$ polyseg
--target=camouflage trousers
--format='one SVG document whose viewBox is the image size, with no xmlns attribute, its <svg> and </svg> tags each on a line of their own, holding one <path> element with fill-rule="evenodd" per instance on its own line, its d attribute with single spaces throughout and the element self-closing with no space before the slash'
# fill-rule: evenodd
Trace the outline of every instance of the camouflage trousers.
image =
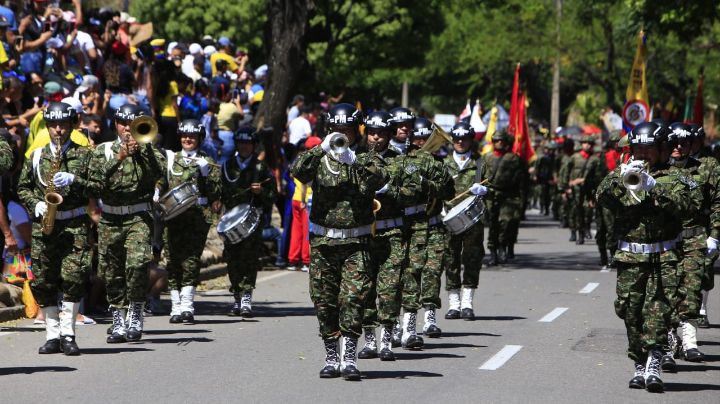
<svg viewBox="0 0 720 404">
<path fill-rule="evenodd" d="M 702 281 L 702 290 L 708 291 L 714 289 L 714 266 L 716 259 L 717 261 L 718 255 L 716 254 L 712 257 L 706 257 L 705 262 L 704 269 L 701 281 Z"/>
<path fill-rule="evenodd" d="M 370 256 L 371 260 L 370 275 L 370 284 L 366 300 L 363 321 L 363 327 L 376 327 L 380 325 L 393 325 L 400 313 L 402 284 L 401 283 L 402 270 L 404 262 L 405 243 L 401 229 L 393 229 L 386 232 L 377 234 L 370 242 Z"/>
<path fill-rule="evenodd" d="M 311 236 L 311 248 L 309 282 L 310 295 L 315 307 L 319 325 L 319 334 L 322 339 L 337 339 L 340 335 L 358 338 L 362 332 L 363 314 L 370 284 L 370 277 L 371 267 L 369 251 L 369 242 L 368 238 L 354 239 L 345 239 L 343 244 L 331 245 L 326 243 L 334 241 L 325 237 Z"/>
<path fill-rule="evenodd" d="M 481 221 L 473 226 L 462 234 L 449 236 L 448 247 L 445 257 L 448 264 L 445 265 L 446 271 L 446 290 L 459 289 L 461 286 L 474 289 L 478 287 L 480 271 L 482 267 L 482 261 L 485 254 L 483 245 L 484 233 L 484 227 Z"/>
<path fill-rule="evenodd" d="M 112 218 L 103 217 L 98 226 L 98 243 L 99 267 L 106 285 L 108 303 L 114 307 L 125 307 L 131 302 L 144 302 L 146 298 L 148 279 L 148 266 L 153 259 L 151 246 L 152 226 L 152 216 L 147 211 L 135 214 L 122 216 L 110 215 Z"/>
<path fill-rule="evenodd" d="M 691 320 L 699 318 L 699 312 L 702 300 L 701 289 L 702 291 L 702 279 L 705 272 L 706 257 L 705 234 L 701 234 L 690 239 L 683 240 L 684 247 L 682 251 L 682 258 L 678 266 L 678 290 L 675 301 L 673 301 L 673 308 L 675 312 L 673 318 L 674 324 L 678 324 L 679 320 Z"/>
<path fill-rule="evenodd" d="M 256 284 L 257 274 L 261 267 L 259 260 L 262 247 L 262 230 L 258 229 L 254 233 L 244 240 L 236 244 L 230 244 L 226 242 L 224 246 L 223 257 L 227 265 L 227 269 L 230 282 L 230 287 L 229 291 L 235 294 L 253 290 Z"/>
<path fill-rule="evenodd" d="M 91 268 L 91 250 L 87 240 L 87 235 L 89 231 L 89 216 L 84 216 L 66 220 L 56 220 L 53 232 L 47 236 L 42 233 L 42 225 L 38 222 L 32 223 L 32 244 L 31 248 L 32 266 L 32 271 L 35 277 L 31 285 L 33 295 L 41 307 L 57 306 L 59 292 L 63 293 L 63 301 L 72 302 L 79 302 L 85 293 L 85 287 Z"/>
<path fill-rule="evenodd" d="M 486 199 L 486 222 L 489 228 L 487 248 L 494 249 L 507 246 L 516 242 L 521 214 L 522 204 L 522 199 L 519 197 L 495 197 L 491 199 Z"/>
<path fill-rule="evenodd" d="M 595 238 L 598 249 L 601 253 L 605 252 L 608 248 L 608 244 L 607 235 L 608 234 L 607 227 L 603 213 L 603 208 L 596 205 L 593 210 L 595 215 L 596 230 L 596 234 Z M 591 235 L 586 235 L 587 238 Z"/>
<path fill-rule="evenodd" d="M 407 265 L 402 275 L 402 307 L 407 312 L 417 312 L 421 307 L 428 308 L 441 308 L 440 294 L 444 257 L 447 242 L 445 228 L 441 225 L 436 225 L 427 228 L 410 230 L 409 240 L 406 249 Z"/>
<path fill-rule="evenodd" d="M 569 220 L 568 224 L 571 230 L 584 231 L 589 228 L 592 222 L 594 213 L 594 208 L 590 206 L 588 201 L 585 195 L 575 188 L 573 189 L 573 193 L 569 199 L 569 207 L 570 211 L 568 216 Z"/>
<path fill-rule="evenodd" d="M 595 208 L 600 211 L 597 214 L 597 216 L 602 218 L 602 225 L 604 228 L 604 240 L 606 247 L 610 250 L 611 254 L 614 254 L 617 248 L 617 243 L 618 241 L 614 231 L 614 224 L 615 220 L 614 216 L 610 210 L 599 206 Z M 598 228 L 598 235 L 600 231 Z"/>
<path fill-rule="evenodd" d="M 168 283 L 171 290 L 179 290 L 185 286 L 195 286 L 199 283 L 200 263 L 200 258 L 204 249 L 210 227 L 202 212 L 198 209 L 193 208 L 177 217 L 165 222 L 165 244 L 168 254 L 167 268 L 169 275 Z"/>
<path fill-rule="evenodd" d="M 676 273 L 676 262 L 668 261 L 667 262 L 633 263 L 617 262 L 617 276 L 615 309 L 617 316 L 624 320 L 628 339 L 628 357 L 637 362 L 644 361 L 649 351 L 654 348 L 667 349 L 668 342 L 667 335 L 671 322 L 670 317 L 671 313 L 670 300 L 665 291 L 674 287 L 668 284 L 667 278 L 672 279 L 672 274 Z"/>
<path fill-rule="evenodd" d="M 549 212 L 551 207 L 553 187 L 550 183 L 545 182 L 538 185 L 539 189 L 539 208 L 542 213 Z"/>
</svg>

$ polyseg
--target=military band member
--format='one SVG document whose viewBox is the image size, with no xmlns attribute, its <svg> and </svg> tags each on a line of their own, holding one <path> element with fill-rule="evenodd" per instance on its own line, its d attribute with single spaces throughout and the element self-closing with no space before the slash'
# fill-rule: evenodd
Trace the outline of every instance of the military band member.
<svg viewBox="0 0 720 404">
<path fill-rule="evenodd" d="M 167 173 L 156 192 L 155 202 L 159 199 L 160 194 L 186 183 L 193 184 L 198 194 L 198 199 L 195 205 L 174 218 L 165 221 L 165 236 L 168 255 L 167 269 L 169 273 L 169 286 L 172 305 L 169 323 L 194 323 L 194 300 L 195 288 L 199 282 L 200 260 L 212 221 L 210 204 L 219 199 L 220 187 L 220 170 L 211 166 L 216 163 L 205 153 L 199 149 L 205 134 L 205 127 L 197 119 L 186 119 L 181 122 L 178 128 L 178 134 L 182 149 L 179 154 L 166 149 L 167 163 Z"/>
<path fill-rule="evenodd" d="M 143 311 L 146 297 L 148 278 L 148 266 L 152 260 L 151 236 L 153 232 L 152 203 L 157 182 L 165 175 L 165 159 L 161 152 L 149 142 L 141 144 L 130 134 L 131 123 L 144 114 L 137 105 L 125 104 L 116 111 L 114 117 L 118 138 L 114 141 L 100 144 L 93 152 L 90 164 L 90 183 L 93 196 L 101 199 L 102 215 L 98 228 L 98 243 L 99 265 L 105 280 L 108 300 L 113 317 L 112 331 L 107 340 L 108 344 L 141 340 L 143 328 Z"/>
<path fill-rule="evenodd" d="M 589 230 L 592 220 L 594 209 L 594 192 L 597 186 L 604 176 L 600 160 L 593 152 L 595 140 L 594 136 L 585 136 L 580 140 L 581 150 L 573 154 L 569 160 L 565 173 L 565 177 L 561 178 L 561 187 L 567 196 L 570 210 L 569 223 L 571 234 L 569 241 L 573 241 L 577 244 L 584 244 L 585 239 L 591 237 Z"/>
<path fill-rule="evenodd" d="M 446 271 L 446 287 L 449 297 L 448 310 L 445 319 L 457 319 L 474 320 L 473 301 L 473 295 L 478 286 L 480 270 L 485 253 L 484 248 L 484 226 L 480 220 L 462 234 L 449 236 Z M 453 152 L 443 160 L 450 174 L 454 180 L 455 194 L 469 193 L 476 196 L 484 196 L 488 191 L 486 187 L 480 183 L 482 175 L 486 168 L 482 159 L 473 146 L 474 129 L 466 123 L 461 122 L 452 127 L 451 134 L 453 141 Z M 448 212 L 466 198 L 458 198 L 445 204 Z"/>
<path fill-rule="evenodd" d="M 32 284 L 33 295 L 38 302 L 45 317 L 46 333 L 46 342 L 39 350 L 39 354 L 49 354 L 62 352 L 66 355 L 80 355 L 80 350 L 75 340 L 75 321 L 82 298 L 85 292 L 85 283 L 91 267 L 91 255 L 87 238 L 90 222 L 85 208 L 88 204 L 87 179 L 90 150 L 75 143 L 69 137 L 78 119 L 77 111 L 69 105 L 61 102 L 52 102 L 43 113 L 51 139 L 50 144 L 35 150 L 23 166 L 17 192 L 21 201 L 34 215 L 32 226 L 32 252 L 34 280 Z M 56 193 L 63 197 L 54 214 L 49 207 L 45 194 Z M 58 292 L 62 292 L 63 302 L 60 311 L 57 305 Z M 50 226 L 48 221 L 54 217 L 54 225 Z"/>
<path fill-rule="evenodd" d="M 266 164 L 258 159 L 258 154 L 256 150 L 258 142 L 258 136 L 254 127 L 241 127 L 236 130 L 234 137 L 236 152 L 234 156 L 226 161 L 222 167 L 222 178 L 221 199 L 213 203 L 214 211 L 220 211 L 222 205 L 228 211 L 242 204 L 248 204 L 260 210 L 265 214 L 269 212 L 275 199 L 275 186 L 272 180 L 273 176 Z M 259 260 L 262 247 L 262 227 L 258 225 L 254 232 L 249 236 L 236 244 L 225 243 L 223 256 L 227 266 L 230 283 L 230 290 L 234 297 L 234 302 L 228 314 L 232 316 L 252 317 L 252 295 L 256 285 L 257 273 L 261 268 Z"/>
<path fill-rule="evenodd" d="M 399 117 L 395 123 L 393 135 L 390 141 L 390 145 L 401 152 L 401 154 L 406 154 L 410 140 L 411 133 L 413 130 L 414 116 L 409 109 L 402 107 L 398 107 L 390 110 L 389 112 L 392 117 Z"/>
<path fill-rule="evenodd" d="M 312 182 L 313 190 L 313 205 L 310 216 L 312 224 L 311 240 L 310 293 L 317 312 L 321 337 L 325 347 L 325 365 L 318 375 L 322 378 L 342 377 L 347 380 L 358 380 L 362 377 L 356 363 L 358 339 L 362 332 L 363 312 L 370 283 L 371 259 L 368 252 L 374 218 L 373 211 L 373 201 L 376 192 L 388 182 L 388 176 L 381 157 L 373 153 L 356 156 L 353 147 L 359 140 L 358 126 L 362 119 L 361 114 L 352 104 L 340 103 L 330 109 L 326 121 L 330 132 L 319 147 L 315 147 L 300 155 L 291 170 L 293 176 L 305 184 Z M 343 354 L 340 362 L 338 339 L 343 336 Z"/>
<path fill-rule="evenodd" d="M 405 242 L 403 236 L 403 209 L 398 203 L 394 193 L 397 189 L 385 186 L 376 192 L 375 198 L 380 204 L 380 208 L 375 214 L 375 233 L 370 242 L 371 274 L 371 284 L 364 313 L 363 326 L 365 345 L 358 355 L 358 359 L 368 359 L 378 357 L 383 361 L 394 361 L 395 357 L 392 351 L 392 334 L 393 326 L 400 313 L 400 296 L 402 269 L 404 262 Z M 365 127 L 368 149 L 382 157 L 391 180 L 398 166 L 394 162 L 394 158 L 400 155 L 399 151 L 389 144 L 393 131 L 390 114 L 384 111 L 377 111 L 369 114 L 365 120 Z M 376 340 L 375 331 L 376 326 L 381 326 L 379 352 Z"/>
<path fill-rule="evenodd" d="M 677 236 L 682 228 L 680 217 L 681 212 L 698 210 L 701 204 L 701 197 L 693 188 L 693 180 L 684 176 L 669 172 L 667 164 L 661 160 L 660 144 L 663 136 L 661 126 L 651 122 L 639 123 L 628 136 L 633 159 L 605 177 L 597 191 L 598 201 L 616 216 L 615 231 L 618 237 L 618 250 L 615 256 L 617 267 L 617 299 L 615 303 L 616 314 L 625 322 L 629 345 L 627 354 L 635 363 L 634 375 L 629 383 L 629 388 L 644 388 L 652 392 L 663 392 L 663 383 L 660 377 L 663 352 L 668 346 L 667 331 L 670 325 L 671 308 L 669 300 L 677 283 L 675 276 L 678 261 Z M 625 176 L 634 176 L 637 189 L 627 189 Z"/>
</svg>

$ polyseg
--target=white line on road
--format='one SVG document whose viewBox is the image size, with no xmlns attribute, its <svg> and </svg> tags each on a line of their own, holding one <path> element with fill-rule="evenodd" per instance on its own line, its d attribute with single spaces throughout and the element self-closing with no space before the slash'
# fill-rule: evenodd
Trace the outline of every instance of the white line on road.
<svg viewBox="0 0 720 404">
<path fill-rule="evenodd" d="M 589 294 L 599 286 L 599 283 L 596 283 L 592 282 L 590 283 L 589 283 L 583 288 L 578 292 L 581 294 Z"/>
<path fill-rule="evenodd" d="M 568 310 L 568 308 L 558 307 L 553 310 L 549 313 L 540 319 L 539 322 L 551 322 Z"/>
<path fill-rule="evenodd" d="M 611 272 L 611 269 L 609 267 L 605 266 L 604 265 L 600 271 L 601 272 Z"/>
<path fill-rule="evenodd" d="M 506 345 L 496 354 L 478 368 L 478 369 L 483 370 L 496 370 L 502 366 L 511 358 L 518 352 L 520 351 L 523 346 L 517 345 Z"/>
</svg>

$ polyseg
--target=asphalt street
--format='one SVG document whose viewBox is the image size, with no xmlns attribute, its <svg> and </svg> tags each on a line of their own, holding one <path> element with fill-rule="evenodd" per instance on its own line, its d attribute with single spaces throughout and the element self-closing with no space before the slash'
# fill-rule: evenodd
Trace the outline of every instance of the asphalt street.
<svg viewBox="0 0 720 404">
<path fill-rule="evenodd" d="M 700 349 L 707 355 L 707 363 L 696 364 L 679 361 L 679 373 L 663 375 L 667 392 L 656 394 L 626 388 L 634 367 L 625 354 L 627 342 L 623 325 L 613 312 L 615 272 L 601 272 L 594 242 L 581 246 L 567 242 L 568 231 L 531 211 L 521 230 L 515 261 L 502 267 L 483 268 L 475 305 L 476 321 L 444 320 L 440 309 L 441 339 L 425 339 L 425 350 L 409 352 L 398 348 L 398 361 L 361 360 L 362 382 L 320 379 L 316 376 L 323 363 L 324 353 L 308 291 L 307 273 L 275 270 L 261 273 L 254 299 L 255 318 L 247 320 L 225 316 L 232 297 L 225 289 L 204 291 L 197 299 L 197 325 L 170 325 L 167 317 L 147 317 L 145 334 L 140 342 L 116 345 L 105 344 L 106 318 L 100 325 L 77 327 L 82 356 L 38 355 L 36 350 L 44 341 L 44 332 L 27 319 L 0 330 L 0 394 L 5 402 L 34 403 L 59 402 L 151 403 L 236 402 L 267 403 L 531 403 L 617 403 L 672 402 L 719 403 L 720 392 L 720 292 L 713 290 L 709 309 L 712 328 L 699 330 Z"/>
</svg>

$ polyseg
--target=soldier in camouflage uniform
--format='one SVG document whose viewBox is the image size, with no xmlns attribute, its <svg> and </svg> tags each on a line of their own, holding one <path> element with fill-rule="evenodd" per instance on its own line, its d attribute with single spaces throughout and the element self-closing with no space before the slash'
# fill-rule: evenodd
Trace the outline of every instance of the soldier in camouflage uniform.
<svg viewBox="0 0 720 404">
<path fill-rule="evenodd" d="M 258 159 L 256 149 L 258 140 L 255 129 L 251 127 L 241 127 L 236 130 L 234 137 L 237 152 L 234 157 L 227 160 L 222 167 L 222 180 L 221 199 L 212 204 L 215 211 L 220 211 L 222 205 L 228 211 L 241 204 L 248 204 L 264 212 L 270 212 L 275 198 L 276 188 L 272 180 L 273 176 L 266 164 Z M 262 247 L 262 227 L 258 226 L 251 235 L 236 244 L 230 244 L 226 239 L 223 254 L 224 259 L 228 266 L 228 274 L 230 281 L 230 291 L 234 296 L 234 302 L 228 314 L 232 316 L 252 317 L 252 295 L 256 284 L 257 272 L 261 269 L 259 260 Z"/>
<path fill-rule="evenodd" d="M 557 160 L 556 178 L 557 182 L 557 195 L 556 200 L 558 207 L 558 216 L 561 223 L 561 227 L 568 228 L 570 220 L 570 201 L 567 194 L 565 193 L 565 189 L 561 187 L 561 179 L 566 177 L 571 157 L 574 153 L 574 141 L 568 137 L 562 144 L 561 148 L 562 152 Z"/>
<path fill-rule="evenodd" d="M 445 319 L 457 319 L 474 320 L 473 301 L 473 295 L 478 286 L 480 272 L 484 255 L 484 227 L 481 220 L 462 233 L 450 236 L 446 256 L 446 287 L 449 297 L 448 310 Z M 473 141 L 474 129 L 464 122 L 460 122 L 453 127 L 450 134 L 453 140 L 453 152 L 443 160 L 454 181 L 455 195 L 469 193 L 477 197 L 482 197 L 488 192 L 487 188 L 480 183 L 482 175 L 485 170 L 484 161 L 473 149 Z M 445 207 L 448 212 L 466 198 L 460 198 L 446 203 Z"/>
<path fill-rule="evenodd" d="M 204 249 L 208 232 L 212 223 L 212 215 L 210 211 L 210 204 L 219 199 L 220 187 L 220 170 L 213 167 L 214 161 L 205 153 L 199 149 L 205 134 L 205 128 L 197 119 L 186 119 L 181 122 L 178 128 L 178 134 L 182 148 L 179 154 L 166 149 L 167 163 L 167 175 L 160 183 L 154 200 L 159 200 L 159 195 L 185 183 L 192 183 L 197 190 L 198 202 L 179 215 L 165 221 L 165 237 L 168 256 L 167 268 L 169 275 L 169 286 L 172 305 L 169 323 L 194 323 L 194 298 L 195 286 L 199 283 L 200 257 Z"/>
<path fill-rule="evenodd" d="M 522 196 L 519 184 L 522 184 L 527 173 L 524 169 L 524 162 L 516 155 L 511 152 L 512 137 L 505 132 L 499 131 L 492 135 L 493 147 L 493 152 L 484 155 L 484 162 L 485 168 L 482 177 L 490 191 L 486 197 L 486 223 L 489 227 L 487 246 L 491 254 L 489 265 L 505 264 L 507 255 L 508 246 L 514 242 L 514 229 L 520 221 L 519 211 L 522 205 Z"/>
<path fill-rule="evenodd" d="M 613 257 L 617 248 L 617 241 L 614 230 L 614 215 L 607 209 L 598 204 L 596 214 L 600 217 L 605 230 L 604 235 L 598 234 L 598 240 L 604 239 L 605 245 L 609 251 L 609 258 L 606 264 L 606 268 L 615 268 Z M 614 131 L 610 136 L 608 140 L 608 146 L 605 155 L 607 172 L 611 172 L 621 164 L 621 155 L 618 144 L 620 137 L 619 131 Z M 610 162 L 612 160 L 612 166 Z"/>
<path fill-rule="evenodd" d="M 424 344 L 423 339 L 417 335 L 416 326 L 418 309 L 425 308 L 425 322 L 424 329 L 431 331 L 428 336 L 438 337 L 441 331 L 436 324 L 435 310 L 441 307 L 440 294 L 443 259 L 446 247 L 446 233 L 440 214 L 444 200 L 450 200 L 454 194 L 454 190 L 452 178 L 443 163 L 435 159 L 431 153 L 420 148 L 430 136 L 422 127 L 417 127 L 411 133 L 407 155 L 397 157 L 395 162 L 399 167 L 398 176 L 393 178 L 392 188 L 404 210 L 405 229 L 408 242 L 406 249 L 407 265 L 403 273 L 402 307 L 404 312 L 400 332 L 394 333 L 394 344 L 399 337 L 402 346 L 407 349 L 420 349 Z M 397 132 L 404 130 L 405 126 L 415 127 L 415 116 L 406 108 L 396 108 L 390 112 Z M 430 129 L 431 122 L 425 121 L 424 129 Z"/>
<path fill-rule="evenodd" d="M 540 213 L 546 216 L 550 214 L 550 210 L 553 194 L 554 181 L 553 168 L 555 164 L 555 150 L 553 142 L 548 142 L 543 147 L 543 152 L 536 159 L 533 163 L 532 170 L 538 196 Z"/>
<path fill-rule="evenodd" d="M 578 244 L 584 244 L 585 238 L 590 237 L 589 230 L 592 221 L 594 201 L 594 191 L 604 176 L 601 160 L 592 152 L 595 141 L 594 136 L 586 136 L 580 140 L 581 150 L 573 154 L 567 163 L 564 174 L 560 181 L 560 187 L 568 198 L 570 211 L 569 224 L 571 231 L 570 241 L 574 241 Z"/>
<path fill-rule="evenodd" d="M 312 182 L 313 190 L 313 205 L 310 216 L 312 227 L 311 237 L 310 294 L 315 306 L 326 353 L 325 365 L 319 374 L 321 378 L 331 378 L 341 376 L 347 380 L 359 380 L 361 375 L 356 362 L 358 338 L 362 332 L 363 312 L 370 284 L 371 260 L 369 252 L 372 227 L 374 221 L 373 202 L 375 195 L 389 180 L 382 158 L 374 152 L 356 156 L 353 147 L 359 139 L 358 127 L 361 121 L 361 114 L 352 104 L 340 103 L 331 108 L 326 118 L 329 132 L 319 147 L 314 147 L 299 156 L 291 170 L 292 175 L 304 184 Z M 343 356 L 340 364 L 338 342 L 339 336 L 343 337 Z"/>
<path fill-rule="evenodd" d="M 79 355 L 80 351 L 75 341 L 75 320 L 85 289 L 85 283 L 91 267 L 91 254 L 87 239 L 90 221 L 85 208 L 88 204 L 87 179 L 90 150 L 70 141 L 70 134 L 78 119 L 78 114 L 69 104 L 54 102 L 48 106 L 43 115 L 52 140 L 46 147 L 36 149 L 23 166 L 17 192 L 20 200 L 35 217 L 32 224 L 32 252 L 34 280 L 32 284 L 32 291 L 45 316 L 46 332 L 46 342 L 39 350 L 39 354 L 49 354 L 62 352 L 66 355 Z M 45 234 L 42 222 L 48 211 L 45 195 L 51 192 L 59 193 L 63 198 L 54 217 L 54 225 L 50 234 Z M 63 292 L 62 318 L 57 305 L 57 299 L 59 291 Z"/>
<path fill-rule="evenodd" d="M 8 171 L 14 166 L 14 155 L 11 147 L 7 140 L 4 136 L 0 136 L 0 176 L 4 175 Z"/>
<path fill-rule="evenodd" d="M 381 208 L 375 214 L 375 235 L 370 241 L 371 274 L 371 283 L 364 312 L 363 325 L 365 345 L 358 355 L 361 360 L 378 357 L 385 362 L 395 360 L 391 342 L 393 326 L 400 313 L 400 298 L 402 269 L 404 264 L 405 241 L 402 234 L 403 218 L 403 211 L 392 192 L 388 192 L 390 187 L 384 187 L 376 192 L 375 199 L 379 201 Z M 400 155 L 399 151 L 388 143 L 392 134 L 391 115 L 384 111 L 377 111 L 368 115 L 365 122 L 367 144 L 368 148 L 382 157 L 391 180 L 398 166 L 394 162 L 394 158 Z M 376 326 L 381 326 L 380 351 L 378 352 L 375 331 Z"/>
<path fill-rule="evenodd" d="M 629 384 L 629 388 L 645 388 L 653 392 L 663 391 L 663 383 L 660 377 L 662 355 L 668 344 L 667 335 L 671 313 L 669 296 L 673 294 L 677 284 L 675 274 L 679 258 L 676 246 L 676 238 L 682 227 L 680 212 L 699 210 L 701 203 L 699 193 L 692 190 L 692 179 L 668 171 L 668 165 L 660 160 L 661 127 L 651 121 L 639 124 L 629 135 L 633 161 L 623 165 L 604 178 L 597 191 L 598 202 L 615 214 L 615 229 L 618 239 L 618 250 L 615 256 L 618 269 L 615 308 L 617 315 L 624 320 L 629 343 L 628 355 L 635 363 L 635 372 Z M 632 171 L 640 180 L 636 190 L 629 190 L 624 186 L 623 176 Z"/>
<path fill-rule="evenodd" d="M 153 233 L 152 202 L 157 183 L 165 174 L 165 157 L 152 143 L 140 144 L 130 135 L 130 125 L 133 120 L 143 115 L 143 111 L 135 105 L 127 104 L 120 107 L 115 113 L 115 127 L 118 137 L 115 141 L 100 144 L 92 153 L 89 179 L 92 196 L 101 199 L 102 215 L 98 228 L 98 243 L 99 267 L 106 284 L 107 296 L 113 317 L 112 331 L 107 340 L 108 344 L 139 340 L 142 336 L 143 324 L 143 314 L 148 282 L 148 266 L 152 260 L 151 237 Z"/>
</svg>

